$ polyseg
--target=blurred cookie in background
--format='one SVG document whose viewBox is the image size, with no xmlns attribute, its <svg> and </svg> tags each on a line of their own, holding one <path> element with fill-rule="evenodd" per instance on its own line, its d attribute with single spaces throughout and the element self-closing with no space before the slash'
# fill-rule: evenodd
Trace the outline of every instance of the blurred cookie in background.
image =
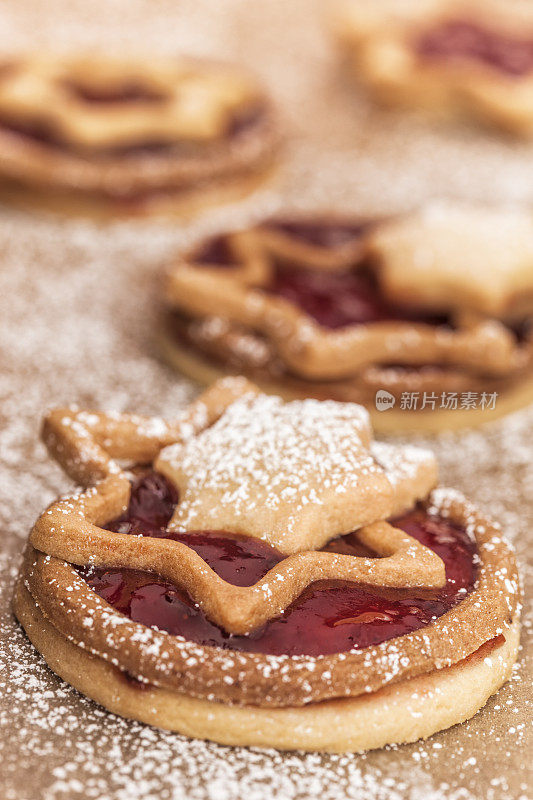
<svg viewBox="0 0 533 800">
<path fill-rule="evenodd" d="M 64 212 L 132 214 L 173 211 L 192 213 L 211 203 L 240 198 L 263 180 L 281 143 L 277 117 L 269 99 L 252 78 L 238 69 L 203 60 L 114 59 L 104 55 L 78 56 L 15 57 L 0 64 L 0 192 L 4 200 L 41 205 Z"/>
<path fill-rule="evenodd" d="M 204 385 L 224 373 L 244 374 L 271 392 L 290 398 L 311 397 L 356 402 L 368 407 L 377 430 L 437 430 L 481 424 L 529 403 L 533 394 L 533 216 L 529 211 L 440 201 L 414 212 L 387 219 L 339 218 L 327 214 L 270 219 L 248 229 L 229 232 L 204 241 L 176 260 L 169 270 L 165 286 L 166 315 L 158 338 L 166 361 Z"/>
<path fill-rule="evenodd" d="M 369 3 L 364 0 L 342 0 L 336 7 L 333 26 L 344 52 L 349 70 L 361 84 L 367 85 L 378 99 L 387 105 L 428 109 L 446 116 L 468 116 L 477 118 L 519 136 L 533 136 L 533 6 L 521 0 L 433 0 L 382 0 L 378 3 Z"/>
</svg>

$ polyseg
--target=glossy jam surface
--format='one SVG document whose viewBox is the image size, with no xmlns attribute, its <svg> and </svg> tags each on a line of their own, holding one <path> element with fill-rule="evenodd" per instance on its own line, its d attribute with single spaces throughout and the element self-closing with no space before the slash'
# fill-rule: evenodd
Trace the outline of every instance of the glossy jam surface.
<svg viewBox="0 0 533 800">
<path fill-rule="evenodd" d="M 447 318 L 428 315 L 410 309 L 403 309 L 389 303 L 383 296 L 372 273 L 366 270 L 334 272 L 284 267 L 280 267 L 276 272 L 269 289 L 271 293 L 284 298 L 296 305 L 321 325 L 331 329 L 382 321 L 406 320 L 434 325 L 448 324 Z"/>
<path fill-rule="evenodd" d="M 510 76 L 524 76 L 533 70 L 533 36 L 521 38 L 515 37 L 487 29 L 467 20 L 449 20 L 424 33 L 417 43 L 417 51 L 421 56 L 429 59 L 450 60 L 456 58 L 466 58 L 480 62 Z"/>
<path fill-rule="evenodd" d="M 312 583 L 284 614 L 247 636 L 229 635 L 209 621 L 182 590 L 151 574 L 134 570 L 102 569 L 81 570 L 84 577 L 97 594 L 134 621 L 179 635 L 198 643 L 236 650 L 272 654 L 298 654 L 319 655 L 366 647 L 423 627 L 455 606 L 473 588 L 477 571 L 476 545 L 465 532 L 444 519 L 429 516 L 421 509 L 415 509 L 393 523 L 438 553 L 446 565 L 447 584 L 440 590 L 376 590 L 340 581 Z M 164 527 L 172 515 L 176 500 L 175 493 L 161 476 L 150 473 L 134 483 L 130 507 L 125 515 L 107 526 L 111 530 L 140 535 L 166 536 L 186 543 L 199 553 L 213 569 L 227 581 L 241 586 L 254 584 L 284 557 L 280 553 L 264 543 L 244 537 L 231 537 L 227 534 L 207 531 L 179 534 L 166 534 Z M 326 550 L 368 556 L 352 533 L 329 543 Z"/>
<path fill-rule="evenodd" d="M 149 536 L 183 542 L 196 551 L 211 566 L 216 563 L 216 572 L 225 580 L 235 585 L 246 586 L 254 584 L 282 559 L 282 555 L 262 541 L 218 531 L 203 531 L 186 533 L 168 532 L 167 526 L 178 500 L 177 492 L 163 476 L 153 471 L 136 480 L 133 486 L 128 511 L 122 516 L 106 525 L 106 529 L 116 532 L 136 535 Z"/>
</svg>

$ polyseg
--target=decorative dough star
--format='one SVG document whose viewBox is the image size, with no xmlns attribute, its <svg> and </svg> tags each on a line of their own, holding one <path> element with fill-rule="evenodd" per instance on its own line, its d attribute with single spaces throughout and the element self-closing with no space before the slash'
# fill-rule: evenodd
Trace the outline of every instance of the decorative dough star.
<svg viewBox="0 0 533 800">
<path fill-rule="evenodd" d="M 371 454 L 368 415 L 362 407 L 351 404 L 310 400 L 283 403 L 281 398 L 262 396 L 246 396 L 231 404 L 217 422 L 193 439 L 164 448 L 157 459 L 156 468 L 174 482 L 180 492 L 180 499 L 169 527 L 174 530 L 217 529 L 258 537 L 286 553 L 319 548 L 333 537 L 388 517 L 393 510 L 394 490 L 384 470 Z"/>
<path fill-rule="evenodd" d="M 498 317 L 504 317 L 533 307 L 533 215 L 528 212 L 511 209 L 504 211 L 481 206 L 437 203 L 421 211 L 380 226 L 372 239 L 371 250 L 380 263 L 380 282 L 386 295 L 396 302 L 442 310 L 463 309 Z"/>
</svg>

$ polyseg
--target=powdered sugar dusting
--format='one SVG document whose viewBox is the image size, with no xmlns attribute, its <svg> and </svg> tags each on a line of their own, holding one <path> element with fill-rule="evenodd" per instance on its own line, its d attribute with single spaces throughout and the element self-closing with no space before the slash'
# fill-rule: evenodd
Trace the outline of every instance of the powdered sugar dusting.
<svg viewBox="0 0 533 800">
<path fill-rule="evenodd" d="M 378 462 L 386 471 L 389 480 L 395 487 L 402 481 L 412 478 L 416 475 L 420 468 L 426 467 L 432 469 L 435 465 L 435 458 L 433 453 L 428 449 L 407 444 L 399 447 L 386 442 L 377 441 L 372 443 L 371 452 Z"/>
</svg>

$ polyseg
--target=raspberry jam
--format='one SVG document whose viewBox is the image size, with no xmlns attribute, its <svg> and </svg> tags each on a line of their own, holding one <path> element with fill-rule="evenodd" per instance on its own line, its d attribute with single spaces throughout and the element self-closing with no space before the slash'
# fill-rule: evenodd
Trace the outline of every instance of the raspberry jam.
<svg viewBox="0 0 533 800">
<path fill-rule="evenodd" d="M 418 507 L 393 523 L 436 552 L 446 564 L 446 585 L 440 590 L 388 590 L 370 589 L 343 581 L 323 581 L 310 585 L 283 614 L 247 636 L 229 635 L 207 619 L 184 591 L 150 573 L 123 569 L 83 569 L 81 573 L 96 593 L 119 611 L 137 622 L 169 632 L 200 644 L 242 651 L 292 655 L 305 654 L 313 656 L 363 648 L 424 627 L 460 602 L 473 589 L 477 571 L 476 546 L 466 532 L 444 519 L 428 515 Z M 128 512 L 105 527 L 110 530 L 126 533 L 164 537 L 188 543 L 222 578 L 241 587 L 255 583 L 283 558 L 282 554 L 264 542 L 219 532 L 203 531 L 182 534 L 168 533 L 165 527 L 172 515 L 177 495 L 163 477 L 155 473 L 149 473 L 134 483 Z M 368 555 L 358 543 L 353 533 L 328 543 L 327 551 Z"/>
<path fill-rule="evenodd" d="M 446 317 L 426 314 L 392 305 L 384 298 L 372 273 L 363 267 L 355 271 L 335 272 L 293 268 L 284 266 L 277 269 L 269 289 L 271 293 L 284 298 L 298 306 L 321 325 L 330 329 L 389 320 L 406 320 L 434 325 L 450 324 Z"/>
<path fill-rule="evenodd" d="M 533 70 L 533 38 L 518 38 L 481 27 L 474 23 L 466 20 L 449 20 L 424 33 L 417 43 L 417 51 L 423 58 L 443 60 L 457 58 L 466 58 L 480 62 L 510 76 L 524 76 Z"/>
<path fill-rule="evenodd" d="M 177 492 L 163 476 L 152 471 L 135 482 L 132 490 L 128 511 L 122 516 L 106 525 L 106 529 L 121 533 L 171 539 L 185 543 L 197 552 L 215 570 L 225 580 L 235 585 L 248 586 L 255 583 L 284 557 L 262 541 L 221 532 L 204 531 L 187 533 L 169 532 L 166 528 L 178 501 Z"/>
</svg>

